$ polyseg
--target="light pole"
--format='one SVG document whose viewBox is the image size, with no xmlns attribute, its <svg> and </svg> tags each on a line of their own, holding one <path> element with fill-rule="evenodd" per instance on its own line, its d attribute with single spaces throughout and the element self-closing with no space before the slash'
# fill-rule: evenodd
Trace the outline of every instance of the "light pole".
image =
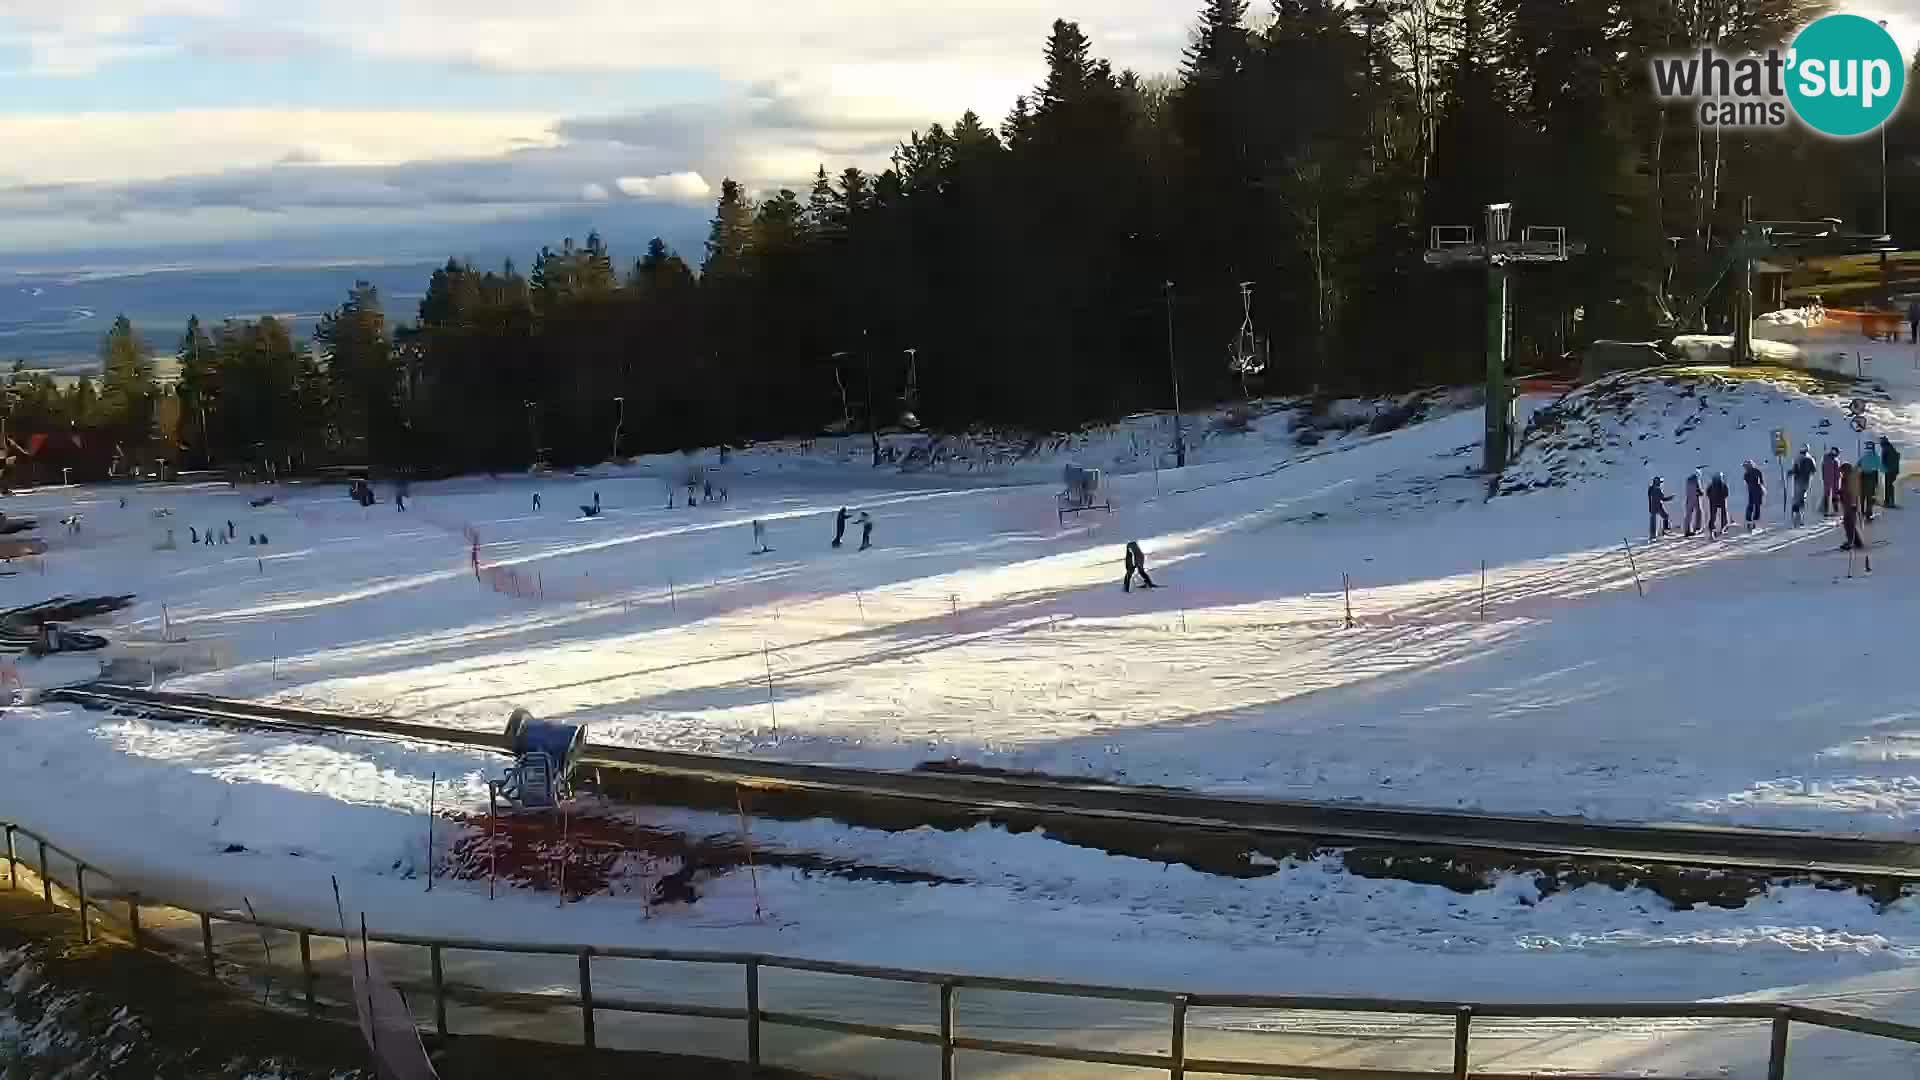
<svg viewBox="0 0 1920 1080">
<path fill-rule="evenodd" d="M 531 461 L 529 465 L 538 465 L 540 456 L 538 444 L 536 403 L 530 399 L 523 402 L 527 414 L 529 429 Z"/>
<path fill-rule="evenodd" d="M 880 464 L 881 452 L 877 434 L 877 411 L 875 407 L 871 355 L 867 340 L 868 331 L 863 328 L 861 338 L 861 350 L 866 373 L 867 389 L 867 405 L 869 416 L 869 429 L 872 448 L 872 468 L 878 468 Z"/>
<path fill-rule="evenodd" d="M 624 396 L 616 396 L 614 400 L 618 409 L 618 417 L 613 436 L 612 457 L 618 460 L 621 434 L 624 426 Z"/>
<path fill-rule="evenodd" d="M 1886 130 L 1888 123 L 1884 121 L 1879 128 L 1880 174 L 1880 222 L 1883 234 L 1890 235 L 1888 215 L 1887 153 Z M 1882 19 L 1878 24 L 1884 31 L 1888 25 L 1888 20 Z"/>
<path fill-rule="evenodd" d="M 1173 414 L 1177 468 L 1184 468 L 1186 463 L 1182 423 L 1179 384 L 1175 360 L 1173 294 L 1174 283 L 1168 279 L 1164 284 L 1165 292 L 1169 372 L 1173 396 Z"/>
<path fill-rule="evenodd" d="M 912 420 L 912 426 L 918 427 L 917 347 L 911 347 L 903 350 L 907 358 L 907 378 L 905 396 L 905 406 L 907 414 Z"/>
</svg>

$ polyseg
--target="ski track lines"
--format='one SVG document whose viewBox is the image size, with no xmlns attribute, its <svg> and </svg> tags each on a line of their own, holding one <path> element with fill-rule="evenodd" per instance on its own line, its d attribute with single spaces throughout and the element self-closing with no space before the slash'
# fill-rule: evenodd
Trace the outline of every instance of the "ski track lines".
<svg viewBox="0 0 1920 1080">
<path fill-rule="evenodd" d="M 1837 540 L 1830 524 L 1644 544 L 1646 453 L 1673 478 L 1700 456 L 1725 462 L 1759 452 L 1767 429 L 1841 416 L 1837 400 L 1719 390 L 1711 413 L 1671 455 L 1643 446 L 1594 451 L 1579 484 L 1482 502 L 1464 476 L 1481 417 L 1467 412 L 1301 454 L 1263 438 L 1184 471 L 1115 477 L 1116 510 L 1057 527 L 1051 483 L 1011 487 L 895 481 L 860 468 L 774 470 L 744 452 L 728 506 L 666 512 L 658 478 L 542 479 L 548 513 L 527 515 L 528 483 L 420 485 L 406 521 L 388 503 L 360 513 L 331 491 L 251 512 L 238 492 L 137 489 L 123 518 L 111 492 L 38 492 L 7 504 L 48 520 L 55 506 L 85 505 L 86 545 L 0 584 L 23 604 L 57 593 L 137 592 L 142 603 L 117 621 L 156 638 L 165 603 L 177 637 L 230 644 L 237 665 L 170 685 L 498 730 L 510 705 L 592 723 L 594 740 L 895 766 L 943 756 L 1240 793 L 1836 828 L 1895 829 L 1920 808 L 1920 720 L 1904 659 L 1913 585 L 1895 512 L 1874 579 L 1843 583 L 1844 560 L 1802 557 Z M 753 842 L 944 875 L 966 886 L 895 885 L 771 871 L 704 878 L 699 903 L 642 917 L 631 897 L 594 897 L 553 916 L 552 898 L 419 884 L 426 791 L 465 813 L 482 807 L 495 757 L 367 739 L 285 737 L 190 728 L 56 709 L 15 709 L 0 719 L 0 814 L 50 833 L 144 891 L 321 924 L 333 918 L 329 877 L 383 930 L 768 951 L 916 967 L 1204 989 L 1498 999 L 1750 997 L 1819 1001 L 1896 1020 L 1913 1016 L 1920 911 L 1805 885 L 1773 889 L 1741 909 L 1675 911 L 1645 891 L 1591 886 L 1541 895 L 1532 878 L 1509 874 L 1477 894 L 1345 874 L 1331 860 L 1286 861 L 1264 878 L 1232 879 L 992 829 L 881 831 L 752 819 Z M 1475 1022 L 1476 1067 L 1760 1073 L 1764 1028 L 1501 1024 Z M 1365 1067 L 1445 1067 L 1444 1038 L 1383 1020 L 1374 1039 L 1337 1017 L 1256 1017 L 1197 1014 L 1189 1053 L 1272 1027 L 1308 1053 L 1240 1043 L 1219 1053 Z M 1164 1011 L 1139 1024 L 1058 1004 L 978 1005 L 981 1029 L 1096 1045 L 1164 1038 Z M 1911 1074 L 1915 1057 L 1854 1036 L 1795 1038 L 1795 1072 L 1864 1078 Z M 473 581 L 459 527 L 472 521 L 495 556 L 545 576 L 546 604 L 501 597 Z M 183 523 L 228 519 L 274 536 L 269 552 L 185 550 Z M 830 514 L 842 504 L 881 511 L 874 552 L 829 551 Z M 739 830 L 739 817 L 652 808 L 644 823 L 698 837 Z M 1119 545 L 1137 536 L 1163 590 L 1121 594 Z M 925 1024 L 925 1002 L 856 1001 L 863 1020 Z M 156 502 L 178 504 L 182 551 L 153 553 Z M 91 658 L 21 665 L 39 682 L 90 675 Z M 1915 444 L 1912 409 L 1875 407 L 1875 421 Z M 774 555 L 750 559 L 746 521 L 770 521 Z M 608 516 L 576 521 L 570 509 L 598 489 Z M 1637 597 L 1621 537 L 1628 535 L 1648 597 Z M 551 972 L 493 970 L 536 991 Z M 1346 627 L 1341 574 L 1352 574 L 1354 627 Z M 671 996 L 635 978 L 634 996 Z M 1480 560 L 1491 565 L 1481 618 Z"/>
</svg>

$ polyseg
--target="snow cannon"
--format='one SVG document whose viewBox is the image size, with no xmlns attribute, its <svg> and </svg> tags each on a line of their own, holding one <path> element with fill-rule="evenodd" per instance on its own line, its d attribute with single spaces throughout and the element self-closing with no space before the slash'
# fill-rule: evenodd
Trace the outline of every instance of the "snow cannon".
<svg viewBox="0 0 1920 1080">
<path fill-rule="evenodd" d="M 516 761 L 495 786 L 499 794 L 512 806 L 524 809 L 548 809 L 558 804 L 570 779 L 572 770 L 585 743 L 586 726 L 537 720 L 525 708 L 516 708 L 510 716 L 505 731 L 508 749 Z"/>
<path fill-rule="evenodd" d="M 1088 468 L 1068 463 L 1063 469 L 1063 489 L 1058 498 L 1060 523 L 1064 526 L 1068 517 L 1073 514 L 1091 510 L 1101 510 L 1111 513 L 1112 509 L 1111 503 L 1106 494 L 1101 470 Z"/>
</svg>

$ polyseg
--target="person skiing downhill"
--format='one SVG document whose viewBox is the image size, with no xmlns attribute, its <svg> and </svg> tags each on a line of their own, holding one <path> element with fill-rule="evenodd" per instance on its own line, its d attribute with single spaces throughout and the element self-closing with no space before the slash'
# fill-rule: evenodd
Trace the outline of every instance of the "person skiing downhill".
<svg viewBox="0 0 1920 1080">
<path fill-rule="evenodd" d="M 1812 458 L 1810 445 L 1804 445 L 1800 453 L 1796 458 L 1790 473 L 1793 484 L 1793 497 L 1791 505 L 1792 522 L 1796 526 L 1802 525 L 1806 499 L 1812 478 L 1819 469 Z"/>
<path fill-rule="evenodd" d="M 1747 497 L 1744 520 L 1748 531 L 1753 531 L 1760 522 L 1765 494 L 1764 474 L 1751 459 L 1744 462 L 1743 475 Z"/>
<path fill-rule="evenodd" d="M 1125 572 L 1123 579 L 1123 591 L 1130 592 L 1132 578 L 1135 573 L 1139 574 L 1145 588 L 1158 588 L 1146 571 L 1144 554 L 1136 541 L 1130 540 L 1125 546 L 1124 554 Z"/>
<path fill-rule="evenodd" d="M 1709 508 L 1708 519 L 1708 535 L 1716 539 L 1726 528 L 1728 524 L 1727 506 L 1730 495 L 1730 489 L 1723 472 L 1716 472 L 1706 491 Z"/>
<path fill-rule="evenodd" d="M 861 544 L 859 550 L 867 550 L 872 546 L 871 539 L 874 523 L 870 515 L 862 510 L 857 520 L 862 529 Z"/>
<path fill-rule="evenodd" d="M 1656 475 L 1647 489 L 1649 520 L 1649 541 L 1653 540 L 1659 532 L 1671 531 L 1671 522 L 1664 504 L 1673 500 L 1674 496 L 1665 493 L 1662 486 L 1664 480 Z"/>
<path fill-rule="evenodd" d="M 1884 504 L 1886 508 L 1896 508 L 1896 491 L 1901 465 L 1901 456 L 1898 449 L 1884 434 L 1879 441 L 1880 456 L 1884 478 L 1885 492 Z"/>
<path fill-rule="evenodd" d="M 1860 509 L 1863 520 L 1872 522 L 1882 463 L 1876 444 L 1870 439 L 1856 463 L 1856 472 L 1860 489 Z"/>
<path fill-rule="evenodd" d="M 835 516 L 835 526 L 834 535 L 831 546 L 836 549 L 842 546 L 845 531 L 849 516 L 849 511 L 843 505 Z"/>
<path fill-rule="evenodd" d="M 1829 447 L 1822 459 L 1821 472 L 1823 482 L 1821 512 L 1823 517 L 1831 516 L 1834 512 L 1841 478 L 1840 472 L 1839 451 L 1837 447 Z"/>
<path fill-rule="evenodd" d="M 1696 468 L 1688 476 L 1684 485 L 1684 513 L 1683 517 L 1684 535 L 1690 538 L 1700 531 L 1702 524 L 1702 516 L 1701 503 L 1703 495 L 1703 483 L 1700 469 Z"/>
</svg>

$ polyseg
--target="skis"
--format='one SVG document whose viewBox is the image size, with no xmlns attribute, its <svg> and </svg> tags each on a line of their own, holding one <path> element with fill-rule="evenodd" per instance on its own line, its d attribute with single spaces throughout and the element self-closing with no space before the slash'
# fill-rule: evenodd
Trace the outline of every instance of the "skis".
<svg viewBox="0 0 1920 1080">
<path fill-rule="evenodd" d="M 1850 551 L 1860 551 L 1864 548 L 1835 547 L 1831 549 L 1809 552 L 1809 556 L 1816 556 L 1846 553 Z M 1865 546 L 1864 550 L 1869 550 L 1887 545 L 1891 541 L 1884 539 L 1873 541 Z"/>
</svg>

